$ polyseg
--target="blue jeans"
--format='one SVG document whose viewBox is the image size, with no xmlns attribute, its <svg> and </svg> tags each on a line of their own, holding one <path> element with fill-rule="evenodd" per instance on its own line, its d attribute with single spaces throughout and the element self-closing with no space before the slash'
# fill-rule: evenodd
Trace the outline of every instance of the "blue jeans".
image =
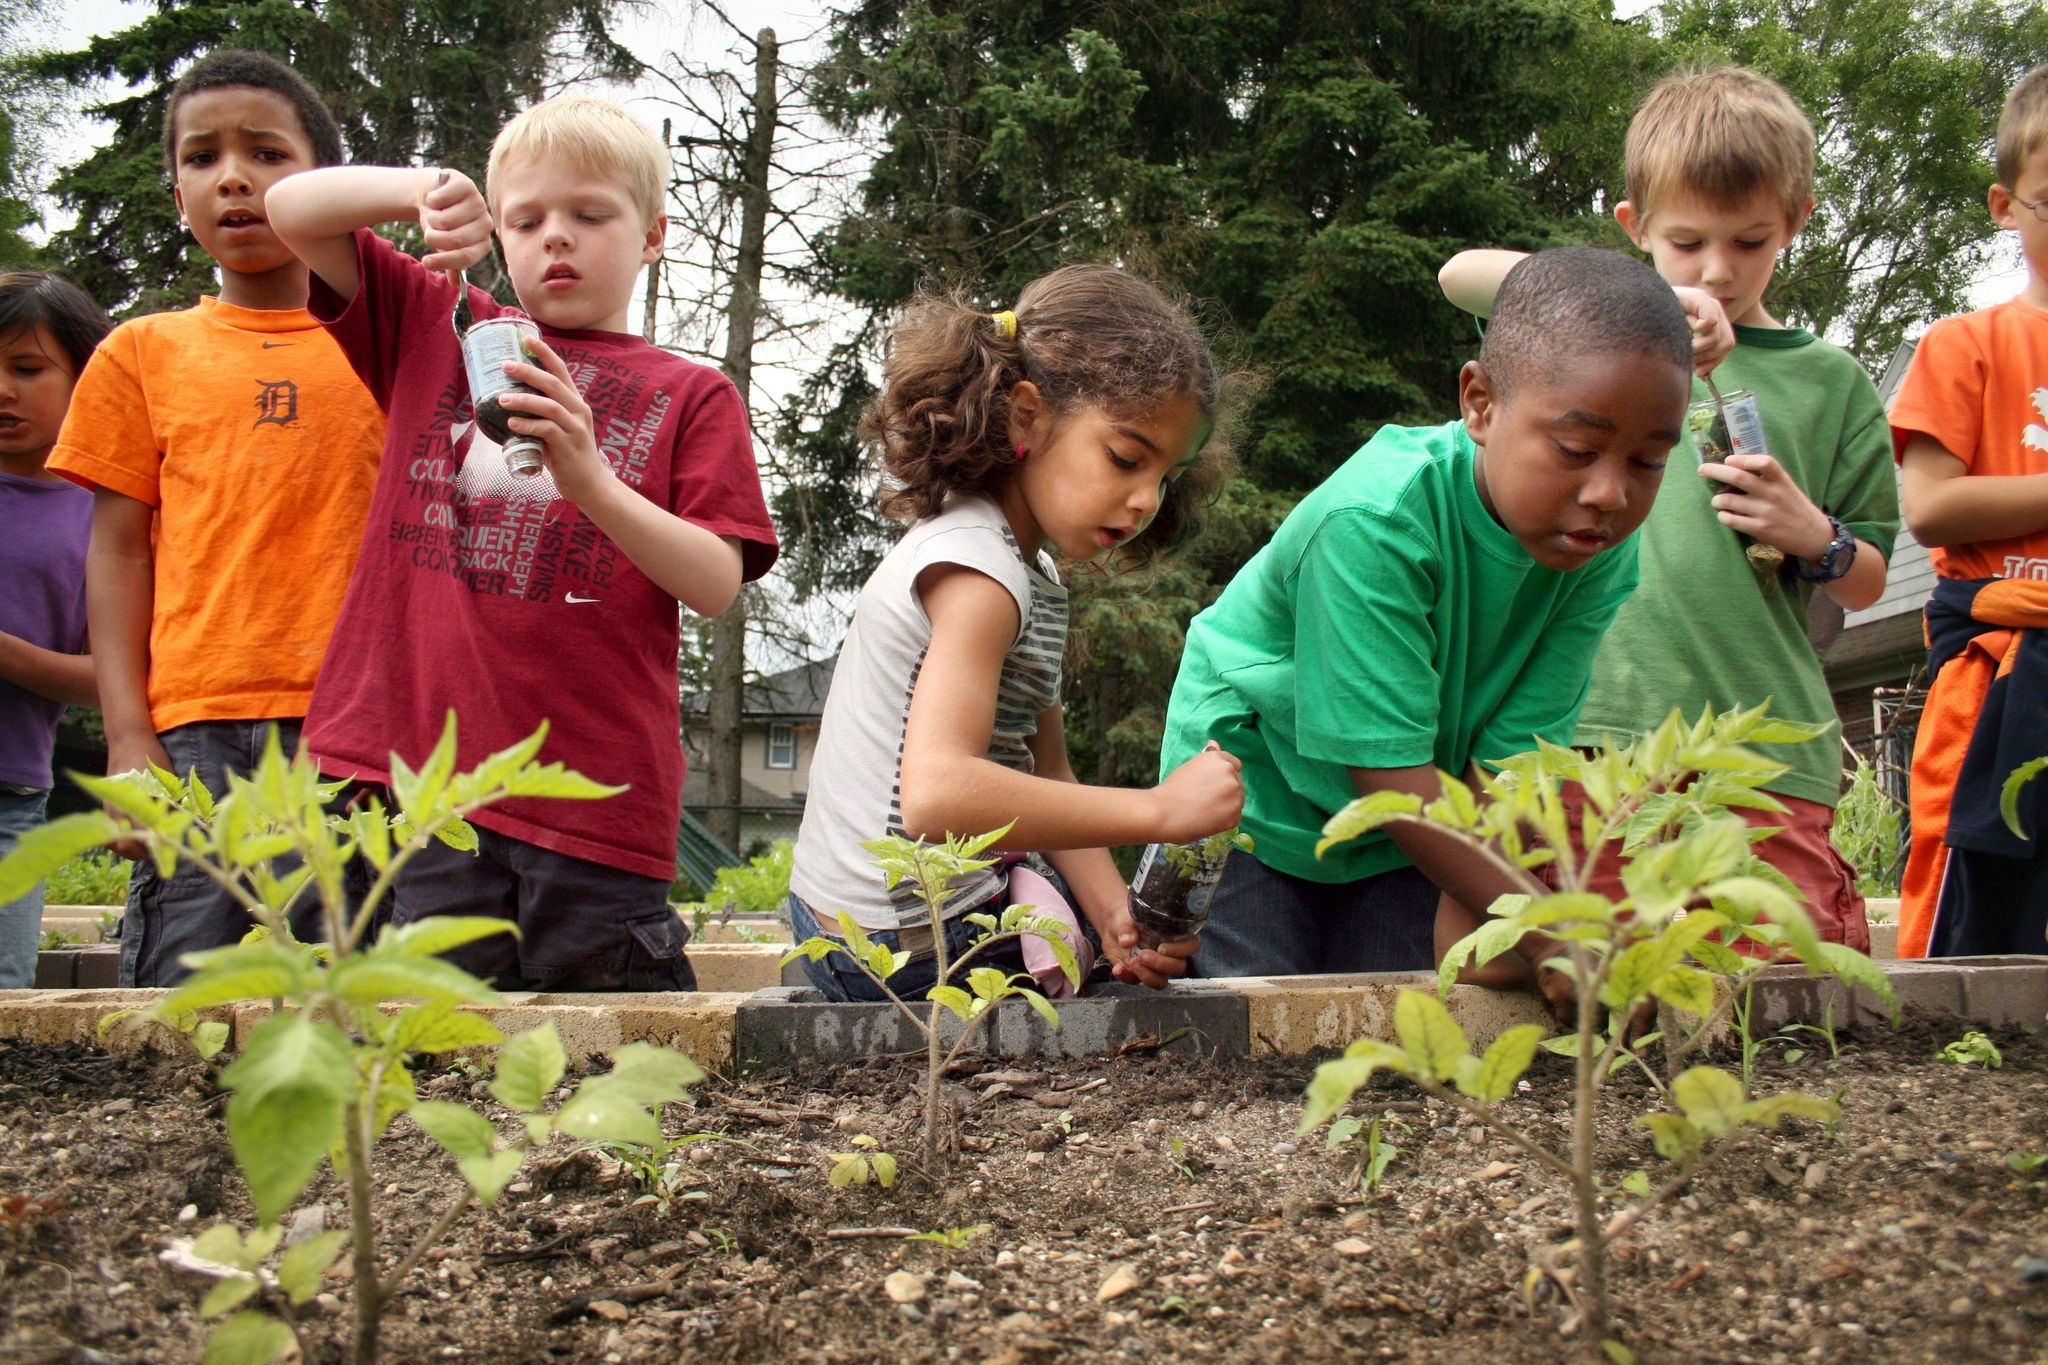
<svg viewBox="0 0 2048 1365">
<path fill-rule="evenodd" d="M 0 989 L 22 989 L 34 984 L 44 898 L 44 885 L 39 882 L 21 897 L 0 905 Z M 26 792 L 12 788 L 0 790 L 0 860 L 14 851 L 21 836 L 43 823 L 49 791 L 45 789 Z"/>
<path fill-rule="evenodd" d="M 883 1003 L 890 998 L 844 952 L 834 952 L 817 961 L 801 959 L 806 975 L 816 989 L 834 1002 Z M 903 1001 L 922 1000 L 937 982 L 937 955 L 930 947 L 930 928 L 921 925 L 909 932 L 915 957 L 889 980 L 889 988 Z M 813 937 L 842 938 L 836 917 L 828 928 L 805 902 L 791 892 L 787 901 L 794 942 L 799 944 Z M 975 957 L 968 967 L 992 966 L 1013 974 L 1024 970 L 1021 940 L 1012 938 Z M 986 930 L 966 921 L 963 915 L 945 922 L 948 961 L 953 964 Z M 901 951 L 906 933 L 892 930 L 867 931 L 871 941 Z M 1084 922 L 1084 931 L 1093 942 L 1095 930 Z M 1002 902 L 991 902 L 990 913 Z"/>
<path fill-rule="evenodd" d="M 1409 865 L 1354 882 L 1329 884 L 1310 881 L 1272 869 L 1240 849 L 1229 854 L 1215 892 L 1193 971 L 1203 977 L 1268 976 L 1427 970 L 1434 968 L 1434 922 L 1440 892 L 1424 873 Z"/>
<path fill-rule="evenodd" d="M 253 925 L 251 916 L 230 894 L 194 865 L 181 861 L 168 879 L 159 875 L 151 859 L 136 862 L 121 927 L 120 983 L 124 987 L 169 987 L 181 984 L 191 973 L 180 959 L 186 954 L 237 944 Z M 166 730 L 159 735 L 175 773 L 182 777 L 196 771 L 210 792 L 218 796 L 228 791 L 228 772 L 248 774 L 260 760 L 270 730 L 275 726 L 283 752 L 290 756 L 298 747 L 301 723 L 298 719 L 250 721 L 200 721 Z M 291 914 L 292 933 L 303 942 L 325 941 L 325 924 L 317 897 L 308 892 L 300 896 Z M 296 856 L 286 856 L 274 864 L 279 872 L 296 865 Z"/>
</svg>

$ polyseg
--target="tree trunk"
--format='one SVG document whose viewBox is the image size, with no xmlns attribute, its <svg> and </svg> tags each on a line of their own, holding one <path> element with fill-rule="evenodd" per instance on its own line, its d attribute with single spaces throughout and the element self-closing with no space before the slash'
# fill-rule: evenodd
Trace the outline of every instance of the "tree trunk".
<svg viewBox="0 0 2048 1365">
<path fill-rule="evenodd" d="M 750 107 L 751 122 L 737 179 L 742 202 L 741 231 L 726 311 L 727 332 L 722 369 L 735 386 L 744 405 L 749 405 L 754 344 L 760 314 L 771 159 L 779 113 L 777 83 L 780 53 L 773 28 L 763 28 L 756 37 L 755 85 Z M 743 593 L 712 625 L 709 723 L 710 805 L 705 822 L 726 845 L 739 849 L 745 670 L 745 602 Z"/>
</svg>

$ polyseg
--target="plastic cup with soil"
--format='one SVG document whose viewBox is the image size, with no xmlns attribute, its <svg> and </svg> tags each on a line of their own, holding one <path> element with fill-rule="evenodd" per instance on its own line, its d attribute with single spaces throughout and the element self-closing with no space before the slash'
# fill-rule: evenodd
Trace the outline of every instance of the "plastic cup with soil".
<svg viewBox="0 0 2048 1365">
<path fill-rule="evenodd" d="M 1193 844 L 1150 844 L 1145 850 L 1129 893 L 1130 910 L 1139 932 L 1138 949 L 1154 949 L 1165 943 L 1186 939 L 1198 934 L 1207 921 L 1210 905 L 1225 860 L 1232 848 L 1252 849 L 1251 838 L 1232 828 Z"/>
</svg>

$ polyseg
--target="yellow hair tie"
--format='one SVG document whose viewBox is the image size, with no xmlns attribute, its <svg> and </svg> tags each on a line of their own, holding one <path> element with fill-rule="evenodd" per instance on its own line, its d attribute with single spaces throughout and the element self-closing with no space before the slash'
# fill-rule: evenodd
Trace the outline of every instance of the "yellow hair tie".
<svg viewBox="0 0 2048 1365">
<path fill-rule="evenodd" d="M 1017 337 L 1018 321 L 1015 312 L 1011 310 L 1003 310 L 990 315 L 1002 340 L 1011 341 Z"/>
</svg>

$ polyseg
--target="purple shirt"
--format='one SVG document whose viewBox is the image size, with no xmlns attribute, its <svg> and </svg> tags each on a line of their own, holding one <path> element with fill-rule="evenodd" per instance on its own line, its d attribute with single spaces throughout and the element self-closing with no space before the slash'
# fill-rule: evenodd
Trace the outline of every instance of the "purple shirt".
<svg viewBox="0 0 2048 1365">
<path fill-rule="evenodd" d="M 43 648 L 64 653 L 85 653 L 87 638 L 84 572 L 93 508 L 93 494 L 65 480 L 48 481 L 0 473 L 0 630 Z M 0 679 L 0 782 L 36 788 L 53 787 L 52 758 L 55 728 L 65 706 Z"/>
</svg>

